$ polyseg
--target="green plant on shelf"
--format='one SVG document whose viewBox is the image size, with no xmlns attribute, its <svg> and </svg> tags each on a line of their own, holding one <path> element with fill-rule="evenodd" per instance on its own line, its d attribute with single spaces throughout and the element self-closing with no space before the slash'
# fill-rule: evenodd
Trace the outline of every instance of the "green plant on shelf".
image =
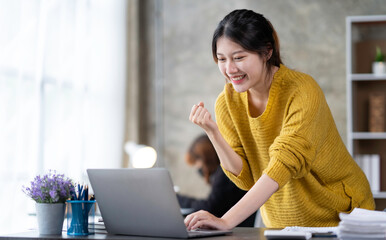
<svg viewBox="0 0 386 240">
<path fill-rule="evenodd" d="M 376 50 L 375 62 L 383 62 L 384 60 L 384 56 L 379 46 L 378 47 L 377 45 Z"/>
</svg>

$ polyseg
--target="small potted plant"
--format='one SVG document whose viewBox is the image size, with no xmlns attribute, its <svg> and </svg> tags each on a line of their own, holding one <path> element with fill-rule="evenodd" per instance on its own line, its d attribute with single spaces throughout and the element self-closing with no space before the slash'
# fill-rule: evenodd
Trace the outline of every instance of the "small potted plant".
<svg viewBox="0 0 386 240">
<path fill-rule="evenodd" d="M 379 46 L 377 46 L 376 49 L 376 53 L 375 60 L 372 65 L 372 70 L 375 75 L 381 75 L 386 73 L 386 62 L 384 62 L 384 56 Z"/>
<path fill-rule="evenodd" d="M 49 173 L 43 176 L 36 176 L 29 187 L 23 186 L 23 192 L 30 197 L 36 202 L 36 212 L 37 216 L 39 233 L 43 235 L 61 235 L 62 231 L 65 212 L 65 203 L 67 199 L 71 198 L 76 191 L 71 179 L 65 177 L 64 174 L 58 174 L 54 171 L 50 170 Z"/>
</svg>

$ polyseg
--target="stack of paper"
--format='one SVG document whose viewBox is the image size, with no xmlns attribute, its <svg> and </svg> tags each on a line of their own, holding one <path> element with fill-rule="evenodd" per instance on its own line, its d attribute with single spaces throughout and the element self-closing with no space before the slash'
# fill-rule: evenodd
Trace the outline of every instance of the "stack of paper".
<svg viewBox="0 0 386 240">
<path fill-rule="evenodd" d="M 386 212 L 366 210 L 366 209 L 355 208 L 350 214 L 340 213 L 339 217 L 341 220 L 338 227 L 338 237 L 341 239 L 386 239 Z"/>
<path fill-rule="evenodd" d="M 107 233 L 103 220 L 100 216 L 97 221 L 94 224 L 94 232 L 97 233 Z"/>
</svg>

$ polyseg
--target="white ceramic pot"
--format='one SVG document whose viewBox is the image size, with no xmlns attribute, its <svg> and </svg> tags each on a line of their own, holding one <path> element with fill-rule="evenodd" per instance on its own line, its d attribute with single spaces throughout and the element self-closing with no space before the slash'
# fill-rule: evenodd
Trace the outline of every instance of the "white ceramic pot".
<svg viewBox="0 0 386 240">
<path fill-rule="evenodd" d="M 61 235 L 63 226 L 65 211 L 65 204 L 63 203 L 57 203 L 53 204 L 45 203 L 36 203 L 36 211 L 38 223 L 38 226 L 39 234 L 44 235 Z"/>
<path fill-rule="evenodd" d="M 373 62 L 372 65 L 372 70 L 375 75 L 381 75 L 386 74 L 386 62 Z"/>
</svg>

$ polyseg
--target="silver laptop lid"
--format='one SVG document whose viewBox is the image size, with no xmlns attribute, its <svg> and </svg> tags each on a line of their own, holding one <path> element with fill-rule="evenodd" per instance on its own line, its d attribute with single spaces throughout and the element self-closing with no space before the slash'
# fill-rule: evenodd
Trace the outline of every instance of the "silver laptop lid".
<svg viewBox="0 0 386 240">
<path fill-rule="evenodd" d="M 154 168 L 150 169 L 88 169 L 87 171 L 91 185 L 94 191 L 107 231 L 112 234 L 117 234 L 166 237 L 187 238 L 188 234 L 185 227 L 171 179 L 169 172 L 165 169 L 159 168 Z"/>
</svg>

